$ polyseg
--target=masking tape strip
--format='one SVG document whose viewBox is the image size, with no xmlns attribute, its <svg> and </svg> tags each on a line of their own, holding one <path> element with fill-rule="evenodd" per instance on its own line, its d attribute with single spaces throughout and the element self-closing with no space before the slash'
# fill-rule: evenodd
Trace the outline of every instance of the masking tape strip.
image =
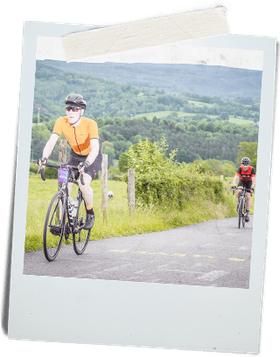
<svg viewBox="0 0 280 357">
<path fill-rule="evenodd" d="M 62 38 L 63 46 L 66 58 L 68 62 L 105 54 L 125 51 L 134 49 L 161 45 L 188 40 L 225 34 L 229 34 L 226 19 L 226 9 L 220 6 L 215 8 L 190 12 L 166 17 L 151 19 L 97 29 L 75 33 L 67 35 Z"/>
</svg>

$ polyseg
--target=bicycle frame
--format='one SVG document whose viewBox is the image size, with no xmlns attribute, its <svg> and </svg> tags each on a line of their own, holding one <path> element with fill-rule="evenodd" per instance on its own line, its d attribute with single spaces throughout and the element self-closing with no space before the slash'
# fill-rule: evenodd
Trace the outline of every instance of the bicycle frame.
<svg viewBox="0 0 280 357">
<path fill-rule="evenodd" d="M 244 196 L 245 203 L 245 205 L 247 201 L 246 192 L 247 192 L 246 188 L 242 187 L 244 188 L 238 190 L 241 190 L 240 197 L 239 198 L 239 202 Z M 242 213 L 244 213 L 243 211 Z M 246 205 L 245 206 L 246 208 Z"/>
<path fill-rule="evenodd" d="M 238 201 L 238 216 L 239 214 L 238 221 L 238 228 L 240 228 L 241 222 L 242 219 L 242 224 L 244 228 L 245 226 L 245 216 L 246 212 L 247 200 L 246 193 L 249 192 L 252 194 L 251 190 L 245 187 L 241 187 L 243 188 L 236 188 L 236 189 L 241 191 Z M 234 192 L 233 193 L 234 195 Z"/>
<path fill-rule="evenodd" d="M 60 184 L 59 190 L 55 193 L 51 201 L 46 215 L 43 238 L 45 255 L 48 261 L 53 261 L 56 257 L 62 244 L 63 236 L 67 240 L 70 235 L 73 235 L 73 247 L 75 252 L 79 255 L 83 253 L 88 243 L 91 230 L 84 230 L 84 226 L 85 222 L 83 214 L 86 210 L 80 209 L 82 202 L 85 204 L 82 195 L 78 181 L 75 178 L 74 170 L 78 167 L 65 164 L 50 164 L 46 163 L 44 166 L 54 167 L 63 170 L 59 170 L 58 176 Z M 73 214 L 71 207 L 69 204 L 69 194 L 68 185 L 70 182 L 79 186 L 76 199 L 78 204 L 74 206 L 78 210 Z M 45 182 L 44 170 L 40 168 L 42 178 Z M 83 175 L 80 174 L 80 182 L 84 186 Z M 57 216 L 56 223 L 52 224 L 55 213 Z M 83 232 L 86 232 L 84 236 Z"/>
<path fill-rule="evenodd" d="M 63 206 L 66 207 L 66 212 L 69 224 L 70 232 L 69 230 L 68 234 L 76 234 L 83 228 L 76 229 L 77 223 L 77 215 L 74 217 L 71 216 L 69 212 L 68 201 L 69 197 L 68 188 L 68 183 L 73 183 L 78 186 L 79 186 L 78 181 L 75 179 L 74 174 L 74 170 L 78 168 L 75 166 L 64 164 L 49 164 L 47 162 L 45 166 L 58 168 L 58 169 L 62 167 L 67 168 L 69 169 L 69 173 L 67 178 L 67 182 L 65 182 L 61 183 L 61 186 L 59 190 L 62 194 L 63 202 Z M 81 188 L 78 189 L 77 198 L 78 202 L 77 213 L 79 212 L 80 205 L 82 201 L 82 193 L 80 189 Z M 41 171 L 41 175 L 43 180 L 45 179 L 44 174 L 45 173 Z M 80 179 L 82 184 L 84 184 L 82 175 L 80 175 Z M 62 215 L 63 209 L 63 207 L 60 207 L 60 211 Z"/>
</svg>

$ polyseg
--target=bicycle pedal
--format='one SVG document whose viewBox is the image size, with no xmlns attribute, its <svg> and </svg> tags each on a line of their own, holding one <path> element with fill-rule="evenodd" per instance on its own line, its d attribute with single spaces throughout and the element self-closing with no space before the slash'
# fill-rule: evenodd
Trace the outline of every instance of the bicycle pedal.
<svg viewBox="0 0 280 357">
<path fill-rule="evenodd" d="M 73 234 L 79 234 L 82 229 L 82 227 L 77 227 L 73 230 Z"/>
</svg>

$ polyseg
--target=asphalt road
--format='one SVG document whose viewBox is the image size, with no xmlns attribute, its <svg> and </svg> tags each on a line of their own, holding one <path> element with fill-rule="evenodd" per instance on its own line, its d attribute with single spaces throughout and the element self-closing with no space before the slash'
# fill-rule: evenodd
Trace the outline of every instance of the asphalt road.
<svg viewBox="0 0 280 357">
<path fill-rule="evenodd" d="M 165 284 L 179 284 L 238 288 L 249 289 L 251 244 L 253 221 L 253 215 L 250 221 L 244 228 L 237 229 L 237 217 L 206 222 L 160 232 L 124 237 L 111 238 L 90 242 L 84 254 L 80 256 L 76 255 L 71 245 L 62 247 L 55 261 L 49 262 L 45 259 L 43 251 L 25 253 L 24 268 L 24 274 L 31 275 L 111 280 L 158 283 Z"/>
</svg>

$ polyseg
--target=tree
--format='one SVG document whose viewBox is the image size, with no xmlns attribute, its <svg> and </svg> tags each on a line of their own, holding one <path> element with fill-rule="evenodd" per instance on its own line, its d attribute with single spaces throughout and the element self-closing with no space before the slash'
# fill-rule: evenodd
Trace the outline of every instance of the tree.
<svg viewBox="0 0 280 357">
<path fill-rule="evenodd" d="M 135 172 L 142 175 L 153 172 L 165 172 L 172 169 L 175 162 L 174 158 L 176 155 L 177 150 L 172 150 L 168 158 L 166 155 L 168 148 L 164 136 L 159 144 L 157 142 L 153 143 L 147 139 L 144 141 L 140 140 L 139 143 L 134 145 L 130 147 L 127 154 L 128 158 L 128 166 L 133 169 L 135 169 Z"/>
<path fill-rule="evenodd" d="M 199 121 L 197 125 L 197 130 L 205 130 L 206 123 L 203 119 L 202 121 Z"/>
<path fill-rule="evenodd" d="M 105 125 L 114 125 L 114 120 L 107 116 L 105 120 Z"/>
<path fill-rule="evenodd" d="M 116 140 L 118 141 L 114 141 L 115 157 L 117 159 L 119 158 L 122 153 L 127 151 L 128 149 L 132 144 L 132 142 L 123 140 Z"/>
<path fill-rule="evenodd" d="M 220 114 L 220 118 L 223 120 L 229 120 L 229 114 L 227 112 L 223 112 Z"/>
<path fill-rule="evenodd" d="M 98 128 L 102 128 L 100 127 L 104 126 L 104 122 L 103 118 L 99 117 L 95 118 L 97 119 L 93 118 L 91 119 L 95 120 L 98 126 Z"/>
<path fill-rule="evenodd" d="M 108 155 L 108 165 L 109 167 L 113 165 L 113 160 L 115 157 L 115 152 L 113 143 L 106 141 L 102 143 L 102 151 L 103 153 Z"/>
<path fill-rule="evenodd" d="M 139 135 L 137 135 L 133 137 L 132 136 L 131 142 L 132 140 L 133 144 L 137 144 L 141 139 L 142 141 L 142 136 L 138 134 Z"/>
<path fill-rule="evenodd" d="M 115 117 L 114 121 L 115 125 L 121 126 L 123 121 L 121 117 Z"/>
<path fill-rule="evenodd" d="M 242 142 L 238 145 L 238 149 L 237 158 L 236 162 L 239 167 L 240 163 L 240 162 L 243 157 L 249 157 L 251 161 L 250 165 L 254 167 L 256 170 L 257 160 L 257 155 L 258 143 L 256 142 Z"/>
<path fill-rule="evenodd" d="M 120 171 L 123 172 L 127 171 L 128 169 L 128 157 L 127 153 L 122 153 L 119 158 L 118 166 Z"/>
<path fill-rule="evenodd" d="M 212 171 L 214 175 L 218 176 L 222 175 L 221 162 L 221 161 L 213 159 L 208 159 L 204 161 L 203 160 L 203 165 L 201 166 L 205 167 L 205 172 L 210 171 L 211 173 Z"/>
<path fill-rule="evenodd" d="M 232 125 L 228 122 L 227 122 L 223 124 L 223 132 L 227 133 L 231 133 L 233 132 Z"/>
<path fill-rule="evenodd" d="M 196 132 L 197 131 L 197 127 L 194 125 L 189 125 L 187 130 L 191 132 Z"/>
<path fill-rule="evenodd" d="M 224 160 L 223 162 L 222 160 L 222 173 L 224 176 L 225 177 L 231 177 L 235 175 L 236 169 L 234 163 L 229 161 Z"/>
<path fill-rule="evenodd" d="M 204 131 L 205 130 L 210 132 L 214 132 L 215 124 L 212 122 L 207 122 L 205 125 Z"/>
<path fill-rule="evenodd" d="M 32 130 L 32 140 L 31 144 L 32 154 L 32 158 L 37 161 L 38 159 L 42 157 L 42 155 L 43 149 L 51 134 L 46 125 L 42 124 L 40 125 L 33 125 Z"/>
</svg>

